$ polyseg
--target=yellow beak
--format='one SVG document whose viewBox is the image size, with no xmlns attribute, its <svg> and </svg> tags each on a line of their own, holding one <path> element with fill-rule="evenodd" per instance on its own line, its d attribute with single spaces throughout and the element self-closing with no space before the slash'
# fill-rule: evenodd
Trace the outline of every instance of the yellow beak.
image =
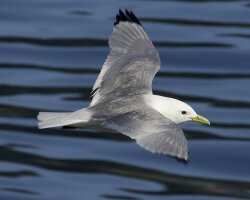
<svg viewBox="0 0 250 200">
<path fill-rule="evenodd" d="M 210 124 L 209 120 L 204 117 L 203 117 L 199 115 L 196 116 L 198 117 L 190 118 L 194 121 L 195 121 L 210 125 Z"/>
</svg>

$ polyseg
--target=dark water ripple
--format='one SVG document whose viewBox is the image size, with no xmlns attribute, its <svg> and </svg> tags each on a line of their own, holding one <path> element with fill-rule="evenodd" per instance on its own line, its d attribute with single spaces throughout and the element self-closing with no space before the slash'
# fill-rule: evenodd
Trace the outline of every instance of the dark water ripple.
<svg viewBox="0 0 250 200">
<path fill-rule="evenodd" d="M 65 100 L 75 100 L 73 101 L 80 100 L 86 100 L 90 101 L 91 99 L 90 94 L 92 90 L 92 88 L 75 87 L 66 87 L 68 88 L 60 87 L 35 87 L 15 86 L 1 85 L 1 89 L 0 96 L 4 96 L 8 95 L 9 96 L 21 94 L 54 94 L 75 93 L 80 95 L 77 97 L 65 98 Z M 171 96 L 172 98 L 183 99 L 184 101 L 205 103 L 212 104 L 212 105 L 217 107 L 236 108 L 245 108 L 249 109 L 250 107 L 250 102 L 229 100 L 222 100 L 210 97 L 195 96 L 191 96 L 179 94 L 177 94 L 170 92 L 159 91 L 155 90 L 154 93 L 158 95 L 167 96 Z M 5 105 L 1 107 L 4 114 L 4 110 L 7 110 L 12 108 L 7 108 L 9 107 Z"/>
<path fill-rule="evenodd" d="M 29 44 L 45 46 L 67 47 L 93 47 L 98 46 L 96 47 L 107 46 L 109 41 L 102 39 L 87 38 L 81 39 L 76 39 L 78 38 L 70 39 L 66 38 L 56 39 L 49 39 L 31 38 L 9 37 L 0 37 L 0 43 L 18 43 Z M 166 47 L 179 48 L 188 47 L 197 48 L 222 47 L 224 48 L 229 47 L 234 47 L 234 45 L 230 44 L 215 42 L 174 42 L 168 41 L 170 42 L 166 42 L 160 41 L 162 42 L 155 41 L 154 44 L 158 47 Z"/>
<path fill-rule="evenodd" d="M 142 18 L 142 21 L 149 22 L 157 23 L 172 24 L 184 26 L 199 26 L 199 27 L 203 26 L 220 27 L 239 28 L 250 28 L 250 23 L 234 22 L 222 22 L 214 21 L 196 20 L 180 19 L 162 18 Z"/>
<path fill-rule="evenodd" d="M 156 76 L 159 77 L 165 77 L 165 78 L 169 77 L 180 78 L 201 79 L 249 79 L 250 77 L 250 73 L 241 73 L 213 72 L 214 73 L 206 72 L 192 72 L 186 71 L 188 72 L 183 71 L 179 72 L 169 72 L 159 71 Z M 97 76 L 100 71 L 100 67 L 98 70 L 97 68 L 84 66 L 83 68 L 77 68 L 69 67 L 71 68 L 57 66 L 57 67 L 39 65 L 21 64 L 4 63 L 0 63 L 0 69 L 23 69 L 42 70 L 56 72 L 66 73 L 71 74 L 94 74 Z"/>
<path fill-rule="evenodd" d="M 22 171 L 6 172 L 0 171 L 0 176 L 2 177 L 15 178 L 19 178 L 25 176 L 29 176 L 34 177 L 39 176 L 35 173 L 30 171 L 25 170 L 24 172 L 24 170 Z"/>
<path fill-rule="evenodd" d="M 218 36 L 233 38 L 239 38 L 246 39 L 250 39 L 250 34 L 244 34 L 236 33 L 233 33 L 229 34 L 222 34 Z"/>
<path fill-rule="evenodd" d="M 242 0 L 223 1 L 219 0 L 209 1 L 205 0 L 151 1 L 77 1 L 12 1 L 2 0 L 0 10 L 0 165 L 0 199 L 16 200 L 93 199 L 125 199 L 129 200 L 148 199 L 250 199 L 250 120 L 249 116 L 250 102 L 250 60 L 248 55 L 250 51 L 249 35 L 250 21 L 249 2 Z M 193 123 L 187 123 L 182 126 L 188 141 L 190 161 L 184 164 L 172 158 L 152 154 L 140 148 L 130 139 L 124 135 L 93 130 L 63 129 L 38 130 L 36 116 L 39 111 L 72 111 L 87 106 L 91 99 L 90 94 L 93 84 L 108 53 L 108 37 L 112 29 L 113 20 L 118 8 L 131 8 L 136 12 L 160 53 L 162 67 L 153 84 L 155 94 L 173 97 L 189 103 L 201 114 L 210 119 L 212 126 L 208 127 Z"/>
</svg>

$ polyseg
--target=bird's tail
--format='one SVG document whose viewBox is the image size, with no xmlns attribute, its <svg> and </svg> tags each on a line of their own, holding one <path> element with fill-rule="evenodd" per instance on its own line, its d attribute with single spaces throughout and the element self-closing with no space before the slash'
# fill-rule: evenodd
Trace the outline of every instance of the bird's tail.
<svg viewBox="0 0 250 200">
<path fill-rule="evenodd" d="M 83 109 L 75 112 L 39 112 L 38 117 L 37 115 L 38 122 L 38 128 L 41 129 L 56 127 L 67 126 L 76 126 L 74 127 L 81 126 L 79 125 L 88 122 L 90 115 L 87 109 Z"/>
</svg>

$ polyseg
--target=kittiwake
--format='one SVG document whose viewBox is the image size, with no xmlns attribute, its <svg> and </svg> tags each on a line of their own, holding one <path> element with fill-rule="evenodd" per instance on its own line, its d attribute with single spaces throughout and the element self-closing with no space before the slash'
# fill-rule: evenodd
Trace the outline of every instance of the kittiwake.
<svg viewBox="0 0 250 200">
<path fill-rule="evenodd" d="M 95 128 L 115 131 L 126 135 L 135 140 L 142 147 L 151 152 L 172 156 L 181 159 L 188 160 L 188 147 L 186 139 L 182 130 L 178 124 L 192 120 L 207 124 L 211 124 L 207 119 L 197 114 L 188 104 L 176 99 L 152 94 L 152 81 L 155 75 L 160 68 L 160 60 L 159 55 L 153 44 L 139 21 L 132 11 L 125 10 L 125 12 L 119 10 L 114 23 L 114 28 L 109 40 L 110 52 L 93 87 L 92 100 L 89 107 L 78 110 L 74 112 L 40 112 L 37 117 L 39 121 L 38 126 L 41 129 L 55 127 L 68 127 Z"/>
</svg>

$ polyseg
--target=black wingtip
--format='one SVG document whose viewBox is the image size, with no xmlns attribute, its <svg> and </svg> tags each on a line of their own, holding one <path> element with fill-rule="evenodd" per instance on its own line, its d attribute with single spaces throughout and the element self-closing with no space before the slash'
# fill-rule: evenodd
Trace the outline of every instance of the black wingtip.
<svg viewBox="0 0 250 200">
<path fill-rule="evenodd" d="M 116 19 L 114 23 L 114 26 L 118 25 L 121 22 L 128 22 L 135 23 L 139 25 L 141 25 L 140 21 L 138 19 L 131 10 L 129 12 L 126 8 L 125 10 L 125 14 L 120 8 L 119 11 L 117 15 L 116 14 Z"/>
<path fill-rule="evenodd" d="M 62 129 L 76 129 L 76 127 L 70 126 L 63 126 Z"/>
<path fill-rule="evenodd" d="M 179 162 L 185 164 L 183 165 L 188 165 L 189 161 L 189 160 L 182 159 L 175 157 L 175 159 Z"/>
</svg>

